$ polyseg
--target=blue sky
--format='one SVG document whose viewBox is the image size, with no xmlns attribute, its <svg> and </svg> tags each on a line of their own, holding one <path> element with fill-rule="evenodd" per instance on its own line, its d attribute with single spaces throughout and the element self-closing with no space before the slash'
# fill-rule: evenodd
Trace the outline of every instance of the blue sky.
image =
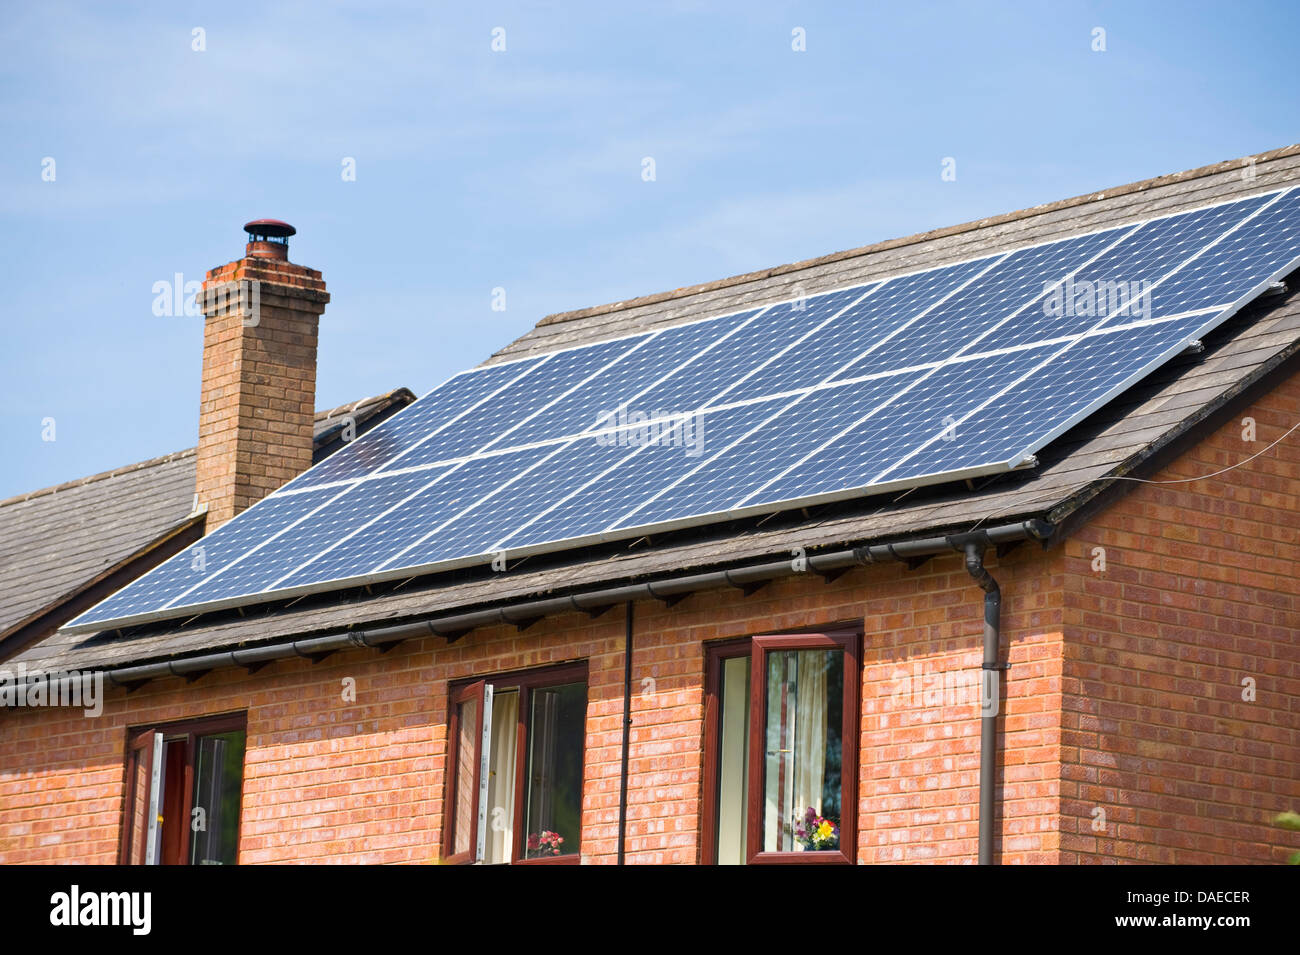
<svg viewBox="0 0 1300 955">
<path fill-rule="evenodd" d="M 181 272 L 188 281 L 242 254 L 244 220 L 281 217 L 298 227 L 290 258 L 323 271 L 333 299 L 322 320 L 317 402 L 323 408 L 404 385 L 420 393 L 484 358 L 548 314 L 732 275 L 1287 145 L 1299 139 L 1293 45 L 1300 12 L 1280 3 L 736 3 L 584 4 L 178 3 L 10 5 L 0 27 L 0 212 L 6 289 L 0 300 L 0 498 L 192 446 L 197 436 L 201 319 L 153 315 L 153 284 Z M 956 159 L 956 181 L 940 179 L 943 157 Z M 506 311 L 491 310 L 493 288 L 506 289 Z M 794 28 L 805 30 L 806 51 L 791 50 Z M 1105 29 L 1105 52 L 1092 50 L 1094 27 Z M 655 159 L 655 182 L 641 178 L 645 156 Z M 355 159 L 356 181 L 341 176 L 344 157 Z M 491 50 L 496 27 L 505 29 L 505 52 Z M 55 181 L 41 178 L 45 158 L 54 158 Z M 55 419 L 55 441 L 43 440 L 45 418 Z M 193 50 L 193 30 L 202 28 L 206 50 Z"/>
</svg>

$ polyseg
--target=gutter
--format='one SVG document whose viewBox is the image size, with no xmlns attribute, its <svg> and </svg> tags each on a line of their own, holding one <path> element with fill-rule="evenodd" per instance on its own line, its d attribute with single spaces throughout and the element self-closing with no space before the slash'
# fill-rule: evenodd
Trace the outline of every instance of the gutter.
<svg viewBox="0 0 1300 955">
<path fill-rule="evenodd" d="M 1030 541 L 1046 542 L 1055 530 L 1053 525 L 1034 519 L 965 534 L 901 541 L 807 556 L 807 570 L 796 569 L 795 561 L 785 560 L 542 599 L 461 614 L 433 617 L 391 626 L 350 631 L 102 671 L 114 685 L 132 689 L 151 679 L 179 676 L 193 680 L 213 670 L 242 666 L 254 671 L 273 661 L 299 656 L 319 660 L 335 652 L 367 647 L 385 650 L 407 640 L 438 636 L 454 641 L 474 629 L 485 626 L 516 625 L 521 631 L 546 616 L 577 611 L 596 617 L 615 606 L 631 601 L 651 599 L 674 602 L 698 591 L 728 586 L 747 590 L 776 579 L 809 572 L 831 577 L 855 567 L 893 561 L 910 561 L 953 551 L 964 552 L 969 540 L 988 547 Z"/>
</svg>

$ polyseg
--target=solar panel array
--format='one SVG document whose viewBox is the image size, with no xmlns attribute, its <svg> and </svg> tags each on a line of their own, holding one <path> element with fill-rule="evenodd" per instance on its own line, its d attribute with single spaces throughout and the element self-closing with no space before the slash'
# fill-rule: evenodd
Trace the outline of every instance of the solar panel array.
<svg viewBox="0 0 1300 955">
<path fill-rule="evenodd" d="M 1300 189 L 1278 191 L 758 308 L 463 372 L 69 624 L 72 631 L 102 629 L 255 602 L 531 554 L 1011 469 L 1030 463 L 1034 452 L 1222 321 L 1296 265 L 1300 252 Z"/>
</svg>

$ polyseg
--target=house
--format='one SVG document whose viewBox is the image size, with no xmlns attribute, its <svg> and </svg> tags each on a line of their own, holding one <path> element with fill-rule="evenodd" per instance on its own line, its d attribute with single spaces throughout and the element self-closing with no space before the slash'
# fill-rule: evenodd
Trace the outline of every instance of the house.
<svg viewBox="0 0 1300 955">
<path fill-rule="evenodd" d="M 103 681 L 102 707 L 13 705 L 0 714 L 0 862 L 153 862 L 878 863 L 1278 862 L 1296 847 L 1270 820 L 1300 802 L 1296 629 L 1300 626 L 1300 448 L 1300 302 L 1284 274 L 1191 344 L 1051 436 L 1023 466 L 721 517 L 463 561 L 235 597 L 237 586 L 180 615 L 149 609 L 148 591 L 177 561 L 204 562 L 203 547 L 289 499 L 310 455 L 316 322 L 327 298 L 320 273 L 288 262 L 284 223 L 253 223 L 246 256 L 208 273 L 211 289 L 258 283 L 257 321 L 239 295 L 207 298 L 203 408 L 194 477 L 209 536 L 180 545 L 173 562 L 97 607 L 103 629 L 79 619 L 26 645 L 3 665 L 60 675 L 52 690 Z M 1300 183 L 1300 145 L 1034 208 L 672 292 L 549 317 L 486 361 L 486 369 L 718 316 L 742 313 L 1052 243 L 1263 196 Z M 365 455 L 382 461 L 402 422 L 419 420 L 420 401 L 324 465 L 337 474 Z M 352 518 L 324 509 L 243 546 L 289 549 Z M 1228 244 L 1201 260 L 1206 281 L 1245 265 Z M 466 427 L 488 427 L 493 405 L 461 409 Z M 241 359 L 271 342 L 282 344 L 269 369 Z M 1297 259 L 1295 231 L 1284 231 L 1269 254 Z M 790 306 L 789 323 L 819 319 Z"/>
</svg>

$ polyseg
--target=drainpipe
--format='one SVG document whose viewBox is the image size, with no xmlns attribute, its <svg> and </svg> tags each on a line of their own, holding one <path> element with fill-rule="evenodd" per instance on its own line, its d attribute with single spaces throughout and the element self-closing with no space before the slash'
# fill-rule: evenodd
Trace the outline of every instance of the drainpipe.
<svg viewBox="0 0 1300 955">
<path fill-rule="evenodd" d="M 984 606 L 983 651 L 981 690 L 981 748 L 979 781 L 978 860 L 980 865 L 994 865 L 995 784 L 997 747 L 997 721 L 1000 697 L 1000 671 L 1007 670 L 1008 664 L 999 662 L 1001 590 L 998 584 L 982 562 L 987 540 L 967 539 L 963 543 L 966 570 L 985 593 Z"/>
<path fill-rule="evenodd" d="M 630 748 L 632 681 L 632 668 L 634 603 L 630 599 L 626 604 L 625 618 L 626 622 L 624 660 L 624 705 L 620 781 L 619 810 L 619 824 L 617 844 L 617 865 L 625 865 L 626 820 L 627 814 L 629 763 Z"/>
</svg>

